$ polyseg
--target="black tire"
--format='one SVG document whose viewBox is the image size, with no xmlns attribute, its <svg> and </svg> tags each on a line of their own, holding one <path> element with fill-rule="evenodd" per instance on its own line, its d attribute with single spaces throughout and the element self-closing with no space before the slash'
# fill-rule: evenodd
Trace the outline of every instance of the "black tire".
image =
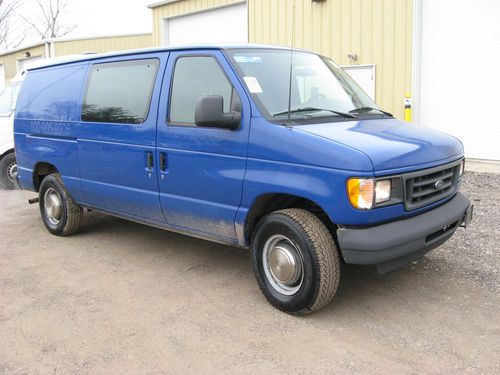
<svg viewBox="0 0 500 375">
<path fill-rule="evenodd" d="M 77 204 L 74 201 L 64 186 L 59 174 L 52 174 L 45 177 L 41 184 L 39 192 L 39 205 L 42 219 L 49 232 L 55 235 L 62 236 L 67 236 L 75 233 L 79 230 L 83 216 L 83 209 Z M 57 209 L 52 209 L 48 206 L 54 207 L 53 201 L 58 199 L 60 203 Z"/>
<path fill-rule="evenodd" d="M 3 189 L 12 190 L 16 188 L 15 177 L 16 172 L 17 174 L 17 164 L 15 154 L 12 152 L 5 155 L 0 161 L 0 185 Z"/>
<path fill-rule="evenodd" d="M 340 259 L 335 243 L 329 231 L 319 218 L 310 212 L 302 209 L 284 209 L 267 215 L 258 222 L 252 241 L 252 266 L 260 288 L 267 300 L 274 306 L 284 312 L 294 315 L 305 315 L 321 308 L 330 303 L 337 291 L 340 279 Z M 283 237 L 290 241 L 298 255 L 297 259 L 302 258 L 302 275 L 300 283 L 298 281 L 286 291 L 293 294 L 283 294 L 276 286 L 276 280 L 269 266 L 270 260 L 267 244 L 274 239 Z M 264 262 L 268 262 L 268 270 L 266 275 Z M 266 253 L 266 258 L 262 255 Z"/>
</svg>

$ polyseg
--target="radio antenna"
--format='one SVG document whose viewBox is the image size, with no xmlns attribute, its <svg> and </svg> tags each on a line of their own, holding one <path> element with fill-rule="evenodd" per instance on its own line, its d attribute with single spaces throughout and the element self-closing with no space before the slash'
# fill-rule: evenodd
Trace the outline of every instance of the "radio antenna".
<svg viewBox="0 0 500 375">
<path fill-rule="evenodd" d="M 288 118 L 287 127 L 291 129 L 291 112 L 292 86 L 293 64 L 293 51 L 294 45 L 295 23 L 295 0 L 292 0 L 292 33 L 291 37 L 290 56 L 289 78 L 289 82 L 288 105 Z"/>
</svg>

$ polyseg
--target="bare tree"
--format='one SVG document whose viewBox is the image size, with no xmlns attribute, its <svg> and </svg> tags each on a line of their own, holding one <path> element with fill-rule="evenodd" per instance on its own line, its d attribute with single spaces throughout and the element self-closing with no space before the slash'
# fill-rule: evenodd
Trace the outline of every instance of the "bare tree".
<svg viewBox="0 0 500 375">
<path fill-rule="evenodd" d="M 61 37 L 67 35 L 75 29 L 77 25 L 73 23 L 68 23 L 63 21 L 64 17 L 64 12 L 72 0 L 36 0 L 36 12 L 30 17 L 21 14 L 21 17 L 33 30 L 41 39 L 47 39 Z"/>
<path fill-rule="evenodd" d="M 0 0 L 0 48 L 5 49 L 14 48 L 20 45 L 23 41 L 25 37 L 25 33 L 21 32 L 12 32 L 16 30 L 12 26 L 12 20 L 15 14 L 16 9 L 22 4 L 23 0 Z"/>
</svg>

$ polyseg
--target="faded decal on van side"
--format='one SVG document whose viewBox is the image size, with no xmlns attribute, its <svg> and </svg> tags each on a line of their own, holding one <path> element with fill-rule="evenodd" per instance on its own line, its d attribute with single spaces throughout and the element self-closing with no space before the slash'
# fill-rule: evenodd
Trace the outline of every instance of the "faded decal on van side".
<svg viewBox="0 0 500 375">
<path fill-rule="evenodd" d="M 42 121 L 37 120 L 33 121 L 29 121 L 29 129 L 28 133 L 30 134 L 39 135 L 41 134 L 45 135 L 49 135 L 63 137 L 67 137 L 71 135 L 71 132 L 69 128 L 69 124 L 65 122 L 53 121 Z"/>
</svg>

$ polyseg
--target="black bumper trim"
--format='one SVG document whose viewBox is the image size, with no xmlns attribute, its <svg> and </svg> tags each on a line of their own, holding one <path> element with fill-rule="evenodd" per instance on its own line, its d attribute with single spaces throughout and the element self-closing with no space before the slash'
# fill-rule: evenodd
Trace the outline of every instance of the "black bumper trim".
<svg viewBox="0 0 500 375">
<path fill-rule="evenodd" d="M 457 193 L 452 199 L 440 206 L 417 216 L 393 222 L 372 227 L 359 229 L 341 228 L 337 230 L 337 237 L 343 257 L 346 263 L 364 265 L 377 265 L 379 272 L 388 272 L 404 265 L 414 260 L 448 240 L 463 221 L 466 212 L 470 205 L 470 201 L 461 193 Z"/>
</svg>

